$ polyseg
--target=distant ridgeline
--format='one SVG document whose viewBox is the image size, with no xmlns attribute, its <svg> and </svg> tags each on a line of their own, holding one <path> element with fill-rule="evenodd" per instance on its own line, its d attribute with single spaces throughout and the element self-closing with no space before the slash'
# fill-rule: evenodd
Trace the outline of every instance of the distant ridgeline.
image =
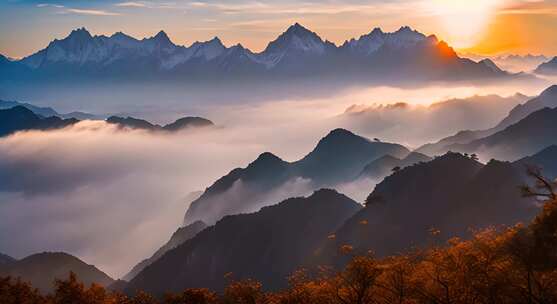
<svg viewBox="0 0 557 304">
<path fill-rule="evenodd" d="M 344 129 L 335 129 L 319 141 L 314 150 L 298 161 L 292 162 L 287 162 L 268 152 L 262 154 L 245 168 L 237 168 L 216 181 L 196 200 L 192 202 L 187 211 L 184 220 L 186 224 L 199 220 L 212 224 L 226 215 L 257 211 L 261 207 L 291 196 L 308 194 L 315 190 L 325 187 L 333 187 L 340 184 L 350 182 L 359 176 L 366 165 L 375 160 L 386 155 L 401 158 L 405 157 L 411 152 L 402 145 L 369 140 Z"/>
<path fill-rule="evenodd" d="M 540 64 L 536 69 L 535 72 L 539 74 L 553 75 L 557 75 L 557 57 L 553 57 L 550 61 Z"/>
<path fill-rule="evenodd" d="M 115 116 L 111 116 L 106 120 L 108 123 L 117 125 L 122 128 L 141 129 L 151 131 L 164 131 L 173 132 L 189 128 L 193 128 L 206 127 L 214 126 L 213 122 L 204 118 L 198 117 L 187 117 L 181 118 L 172 123 L 162 126 L 150 123 L 148 121 L 131 117 L 126 117 L 126 118 Z"/>
<path fill-rule="evenodd" d="M 18 106 L 8 109 L 0 110 L 0 136 L 5 136 L 19 131 L 36 130 L 50 130 L 63 128 L 74 124 L 78 122 L 78 120 L 74 118 L 67 119 L 63 119 L 56 116 L 44 117 L 36 114 L 24 106 Z"/>
<path fill-rule="evenodd" d="M 453 136 L 442 139 L 436 143 L 424 145 L 415 151 L 430 155 L 444 154 L 448 151 L 453 151 L 483 155 L 485 159 L 493 158 L 507 160 L 515 160 L 538 152 L 551 145 L 557 144 L 557 137 L 553 134 L 557 124 L 557 85 L 553 85 L 545 90 L 538 96 L 512 109 L 508 115 L 498 124 L 492 128 L 485 130 L 468 130 L 459 132 Z"/>
<path fill-rule="evenodd" d="M 426 36 L 408 27 L 401 27 L 397 32 L 387 33 L 378 28 L 358 39 L 352 39 L 339 46 L 324 40 L 315 33 L 296 23 L 290 27 L 260 53 L 255 53 L 239 44 L 228 48 L 217 38 L 204 42 L 197 42 L 188 47 L 175 45 L 163 31 L 152 37 L 139 40 L 120 32 L 107 36 L 93 36 L 84 28 L 74 30 L 65 39 L 52 41 L 46 48 L 20 60 L 12 61 L 0 55 L 0 81 L 12 82 L 34 80 L 57 82 L 64 81 L 107 81 L 172 80 L 197 82 L 207 80 L 242 81 L 246 79 L 257 80 L 286 80 L 298 77 L 356 81 L 380 81 L 475 80 L 496 79 L 508 77 L 525 77 L 521 74 L 511 74 L 501 70 L 489 59 L 478 62 L 459 57 L 451 47 L 434 36 Z"/>
<path fill-rule="evenodd" d="M 464 131 L 433 144 L 424 145 L 412 153 L 404 147 L 400 145 L 369 140 L 344 129 L 337 129 L 331 132 L 320 141 L 313 151 L 299 161 L 289 163 L 270 153 L 264 153 L 246 167 L 235 169 L 212 184 L 200 197 L 191 204 L 185 215 L 185 224 L 200 220 L 210 224 L 214 223 L 225 215 L 256 211 L 260 208 L 282 198 L 278 194 L 286 192 L 292 195 L 305 195 L 314 190 L 324 187 L 333 187 L 359 180 L 372 179 L 379 181 L 391 174 L 393 168 L 403 168 L 422 162 L 427 162 L 437 155 L 442 155 L 450 151 L 474 154 L 488 160 L 492 158 L 504 160 L 516 161 L 544 150 L 546 157 L 551 149 L 543 150 L 553 145 L 557 145 L 557 137 L 553 134 L 557 126 L 557 86 L 552 86 L 544 91 L 538 96 L 512 109 L 507 117 L 490 130 Z M 369 181 L 369 187 L 373 187 L 373 183 Z"/>
<path fill-rule="evenodd" d="M 74 112 L 66 114 L 60 114 L 51 108 L 39 107 L 26 103 L 10 102 L 0 100 L 0 137 L 12 134 L 19 131 L 42 130 L 50 130 L 59 129 L 73 125 L 77 123 L 81 120 L 97 120 L 102 119 L 98 116 L 81 112 Z M 154 131 L 175 132 L 183 130 L 214 126 L 213 122 L 204 118 L 198 117 L 187 117 L 181 118 L 163 127 L 143 120 L 130 117 L 124 118 L 115 116 L 111 116 L 105 122 L 116 125 L 120 128 L 125 129 L 140 129 L 150 131 Z"/>
</svg>

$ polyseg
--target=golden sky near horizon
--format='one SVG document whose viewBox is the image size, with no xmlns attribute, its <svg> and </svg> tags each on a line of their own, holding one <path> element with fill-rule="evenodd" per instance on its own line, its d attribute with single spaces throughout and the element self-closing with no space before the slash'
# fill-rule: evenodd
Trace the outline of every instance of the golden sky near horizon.
<svg viewBox="0 0 557 304">
<path fill-rule="evenodd" d="M 516 53 L 532 53 L 537 54 L 544 53 L 550 55 L 557 53 L 557 35 L 554 34 L 557 27 L 557 4 L 553 3 L 547 3 L 543 1 L 531 1 L 528 3 L 523 3 L 519 5 L 509 6 L 502 9 L 492 18 L 489 24 L 482 33 L 481 37 L 469 50 L 473 52 L 488 54 L 498 53 L 508 51 Z"/>
<path fill-rule="evenodd" d="M 45 47 L 51 40 L 65 38 L 73 28 L 86 27 L 93 34 L 111 34 L 119 30 L 138 38 L 153 36 L 161 29 L 166 31 L 175 43 L 185 45 L 219 36 L 227 46 L 239 43 L 255 51 L 260 51 L 290 25 L 298 21 L 324 38 L 338 44 L 348 39 L 368 33 L 376 26 L 386 31 L 393 31 L 404 25 L 408 25 L 426 34 L 434 34 L 460 51 L 487 54 L 513 53 L 520 54 L 543 54 L 551 56 L 557 53 L 557 0 L 399 0 L 389 1 L 377 0 L 365 1 L 311 0 L 307 2 L 293 2 L 289 0 L 230 0 L 223 2 L 212 0 L 195 1 L 185 0 L 170 2 L 159 0 L 142 1 L 110 0 L 89 1 L 81 0 L 46 0 L 42 2 L 34 0 L 8 0 L 0 4 L 0 53 L 15 58 L 23 57 Z"/>
</svg>

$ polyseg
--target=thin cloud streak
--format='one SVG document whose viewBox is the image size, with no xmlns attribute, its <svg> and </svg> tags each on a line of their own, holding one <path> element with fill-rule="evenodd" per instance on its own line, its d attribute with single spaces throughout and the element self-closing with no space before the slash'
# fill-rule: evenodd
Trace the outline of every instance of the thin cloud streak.
<svg viewBox="0 0 557 304">
<path fill-rule="evenodd" d="M 115 4 L 115 6 L 120 7 L 138 7 L 140 8 L 147 7 L 147 4 L 140 2 L 123 2 Z"/>
<path fill-rule="evenodd" d="M 118 16 L 122 14 L 105 10 L 93 9 L 83 9 L 67 7 L 63 5 L 44 3 L 42 3 L 35 6 L 42 9 L 46 8 L 50 8 L 61 9 L 55 13 L 60 14 L 76 14 L 82 15 L 105 16 Z"/>
<path fill-rule="evenodd" d="M 557 3 L 554 1 L 525 1 L 527 2 L 522 2 L 512 5 L 510 5 L 502 9 L 497 13 L 501 14 L 527 15 L 557 15 Z"/>
<path fill-rule="evenodd" d="M 197 8 L 212 9 L 225 14 L 254 14 L 277 15 L 288 14 L 311 15 L 332 15 L 348 13 L 363 13 L 367 12 L 376 14 L 382 11 L 386 14 L 404 10 L 410 7 L 416 6 L 414 2 L 391 4 L 393 3 L 359 4 L 339 5 L 335 3 L 312 3 L 308 2 L 302 3 L 292 3 L 272 4 L 260 2 L 225 3 L 217 3 L 199 2 L 196 1 L 188 3 L 190 7 Z"/>
<path fill-rule="evenodd" d="M 104 16 L 118 16 L 122 14 L 118 13 L 101 10 L 81 9 L 77 9 L 71 8 L 64 11 L 64 12 L 68 13 L 72 13 L 85 15 Z"/>
<path fill-rule="evenodd" d="M 63 8 L 65 7 L 62 5 L 54 4 L 44 3 L 40 3 L 42 4 L 38 4 L 37 7 L 41 8 L 46 7 Z"/>
</svg>

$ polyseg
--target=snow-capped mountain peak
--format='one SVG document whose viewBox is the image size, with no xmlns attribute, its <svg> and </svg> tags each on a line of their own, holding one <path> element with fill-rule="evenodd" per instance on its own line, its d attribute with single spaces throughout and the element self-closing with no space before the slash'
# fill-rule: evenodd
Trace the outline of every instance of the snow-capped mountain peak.
<svg viewBox="0 0 557 304">
<path fill-rule="evenodd" d="M 169 53 L 175 50 L 177 46 L 173 43 L 165 32 L 161 30 L 154 36 L 149 38 L 143 39 L 144 45 L 148 48 L 149 52 L 160 51 L 164 52 Z"/>
<path fill-rule="evenodd" d="M 84 27 L 77 29 L 73 30 L 68 36 L 61 40 L 56 39 L 50 43 L 48 47 L 59 46 L 63 48 L 68 51 L 76 51 L 76 49 L 81 48 L 92 42 L 93 38 L 91 34 Z"/>
<path fill-rule="evenodd" d="M 108 44 L 109 43 L 114 44 L 114 45 L 118 45 L 119 47 L 130 48 L 135 48 L 139 46 L 140 41 L 122 32 L 117 32 L 112 35 L 106 39 Z"/>
<path fill-rule="evenodd" d="M 299 36 L 307 35 L 311 35 L 313 32 L 309 30 L 297 22 L 296 23 L 290 26 L 285 33 L 285 34 L 290 35 L 301 35 Z"/>
<path fill-rule="evenodd" d="M 265 73 L 270 70 L 287 75 L 304 75 L 313 71 L 336 71 L 346 66 L 348 72 L 364 70 L 369 66 L 371 74 L 379 67 L 386 70 L 393 66 L 403 65 L 413 61 L 416 54 L 431 57 L 431 61 L 443 64 L 450 60 L 460 60 L 457 55 L 451 56 L 454 52 L 450 47 L 442 42 L 438 42 L 435 36 L 427 37 L 409 27 L 402 27 L 396 31 L 389 33 L 377 28 L 357 39 L 353 39 L 338 47 L 296 22 L 270 43 L 264 51 L 256 54 L 245 48 L 240 44 L 227 48 L 218 37 L 202 42 L 196 42 L 188 47 L 175 45 L 163 30 L 153 36 L 139 40 L 118 31 L 110 36 L 101 35 L 93 36 L 84 28 L 74 29 L 65 39 L 52 41 L 46 48 L 17 62 L 33 69 L 44 69 L 50 73 L 70 71 L 83 74 L 100 75 L 105 72 L 110 75 L 125 75 L 139 71 L 154 73 L 171 71 L 178 77 L 183 74 L 194 73 L 205 73 L 204 68 L 208 73 L 237 72 L 250 74 Z M 462 61 L 463 65 L 474 65 L 487 74 L 497 75 L 497 69 L 489 62 Z M 439 49 L 444 49 L 442 58 L 438 58 Z M 426 60 L 424 65 L 430 61 Z"/>
<path fill-rule="evenodd" d="M 89 31 L 84 27 L 76 29 L 75 29 L 65 38 L 62 40 L 71 41 L 87 41 L 93 38 Z"/>
<path fill-rule="evenodd" d="M 63 62 L 83 64 L 90 56 L 95 56 L 97 52 L 95 50 L 95 43 L 94 39 L 89 32 L 84 27 L 74 30 L 65 38 L 61 40 L 55 40 L 49 44 L 49 45 L 34 63 L 38 66 L 46 62 Z"/>
<path fill-rule="evenodd" d="M 172 43 L 170 39 L 166 33 L 162 30 L 161 29 L 153 38 L 154 40 L 163 43 Z"/>
<path fill-rule="evenodd" d="M 326 44 L 317 34 L 309 30 L 298 23 L 296 23 L 290 27 L 274 41 L 270 43 L 263 53 L 272 53 L 288 51 L 300 51 L 320 54 L 324 52 Z"/>
<path fill-rule="evenodd" d="M 208 41 L 202 42 L 197 42 L 193 44 L 191 48 L 194 52 L 192 57 L 197 58 L 203 58 L 206 60 L 211 60 L 223 54 L 226 48 L 222 42 L 218 37 L 214 37 L 213 39 Z"/>
<path fill-rule="evenodd" d="M 386 47 L 394 49 L 399 49 L 411 47 L 424 40 L 428 38 L 427 37 L 407 26 L 404 26 L 394 32 L 390 33 L 383 32 L 380 28 L 374 28 L 369 34 L 363 35 L 358 39 L 353 39 L 344 43 L 342 48 L 350 50 L 350 51 L 365 55 L 371 55 L 381 48 Z"/>
<path fill-rule="evenodd" d="M 425 35 L 415 30 L 414 30 L 408 26 L 403 26 L 397 31 L 391 34 L 391 37 L 393 37 L 393 40 L 397 40 L 397 41 L 409 44 L 416 43 L 424 40 L 426 37 Z"/>
<path fill-rule="evenodd" d="M 329 48 L 335 48 L 334 44 L 322 40 L 316 33 L 309 30 L 298 23 L 291 26 L 275 40 L 269 43 L 267 47 L 262 53 L 258 54 L 258 61 L 262 63 L 268 68 L 274 67 L 288 57 L 307 56 L 319 56 L 325 54 Z"/>
</svg>

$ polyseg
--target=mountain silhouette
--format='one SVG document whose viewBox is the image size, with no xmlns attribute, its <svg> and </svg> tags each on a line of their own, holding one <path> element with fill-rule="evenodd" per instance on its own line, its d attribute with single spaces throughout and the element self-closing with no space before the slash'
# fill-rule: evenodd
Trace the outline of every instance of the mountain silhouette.
<svg viewBox="0 0 557 304">
<path fill-rule="evenodd" d="M 7 265 L 16 261 L 16 259 L 15 259 L 10 256 L 0 253 L 0 272 L 3 266 L 4 268 Z"/>
<path fill-rule="evenodd" d="M 542 63 L 535 69 L 535 73 L 549 75 L 553 75 L 557 74 L 557 57 L 553 57 L 550 61 Z"/>
<path fill-rule="evenodd" d="M 472 141 L 466 144 L 455 144 L 447 147 L 449 150 L 462 152 L 477 153 L 499 159 L 516 160 L 535 153 L 549 146 L 557 143 L 554 131 L 557 126 L 557 109 L 544 108 L 529 115 L 517 123 L 512 125 L 501 131 L 486 137 Z"/>
<path fill-rule="evenodd" d="M 415 150 L 415 152 L 422 153 L 427 155 L 434 156 L 441 155 L 449 151 L 449 147 L 456 144 L 465 144 L 473 141 L 493 134 L 495 132 L 490 129 L 488 130 L 470 130 L 460 131 L 454 135 L 444 138 L 434 143 L 426 144 L 422 146 Z"/>
<path fill-rule="evenodd" d="M 30 74 L 32 73 L 32 70 L 26 66 L 22 62 L 14 61 L 1 54 L 0 55 L 0 80 L 5 79 L 16 79 L 20 77 L 26 78 Z"/>
<path fill-rule="evenodd" d="M 38 289 L 45 294 L 53 290 L 55 279 L 67 279 L 70 272 L 74 272 L 77 276 L 84 284 L 88 285 L 95 283 L 105 287 L 114 282 L 110 277 L 92 265 L 87 264 L 75 257 L 66 253 L 56 252 L 45 252 L 32 255 L 17 261 L 10 263 L 5 266 L 0 268 L 0 276 L 5 276 L 18 277 L 27 282 L 30 282 L 33 287 Z"/>
<path fill-rule="evenodd" d="M 557 85 L 552 85 L 546 89 L 538 96 L 530 100 L 523 104 L 518 105 L 512 109 L 508 116 L 503 119 L 495 128 L 495 131 L 499 131 L 511 125 L 516 123 L 525 118 L 530 114 L 546 107 L 553 108 L 557 107 Z"/>
<path fill-rule="evenodd" d="M 344 129 L 336 129 L 320 140 L 315 149 L 302 159 L 295 163 L 296 170 L 303 172 L 302 176 L 310 179 L 315 182 L 329 186 L 346 181 L 347 179 L 355 177 L 362 169 L 365 165 L 381 156 L 388 155 L 396 157 L 405 157 L 409 152 L 405 147 L 395 144 L 374 141 L 364 138 Z"/>
<path fill-rule="evenodd" d="M 164 130 L 171 131 L 177 131 L 182 130 L 188 128 L 196 128 L 203 127 L 214 126 L 213 122 L 207 119 L 199 117 L 185 117 L 179 119 L 172 123 L 168 124 L 163 127 Z"/>
<path fill-rule="evenodd" d="M 358 178 L 363 178 L 380 179 L 388 175 L 400 163 L 401 159 L 394 157 L 390 155 L 386 155 L 373 161 L 364 167 Z"/>
<path fill-rule="evenodd" d="M 177 247 L 192 238 L 207 227 L 207 225 L 200 221 L 198 221 L 184 227 L 180 227 L 171 237 L 169 241 L 160 248 L 149 258 L 142 261 L 132 268 L 132 270 L 123 277 L 123 280 L 128 281 L 132 280 L 136 275 L 148 266 L 164 255 L 164 254 L 172 249 Z"/>
<path fill-rule="evenodd" d="M 370 178 L 376 180 L 381 180 L 388 175 L 392 173 L 395 168 L 401 169 L 405 167 L 410 166 L 422 162 L 427 162 L 432 160 L 432 158 L 426 155 L 416 152 L 412 152 L 406 157 L 402 159 L 397 158 L 389 155 L 386 155 L 366 165 L 360 174 L 359 178 Z"/>
<path fill-rule="evenodd" d="M 40 116 L 23 106 L 18 106 L 8 109 L 0 109 L 0 136 L 5 136 L 19 131 L 36 130 L 47 130 L 63 128 L 74 124 L 79 121 L 76 119 L 64 119 L 54 116 L 45 118 Z"/>
<path fill-rule="evenodd" d="M 186 224 L 199 220 L 212 224 L 221 218 L 226 215 L 254 211 L 266 203 L 267 195 L 270 191 L 279 187 L 295 176 L 290 164 L 284 161 L 272 154 L 267 152 L 262 154 L 245 168 L 236 168 L 226 175 L 220 178 L 204 191 L 202 195 L 191 203 L 185 215 L 184 222 Z"/>
<path fill-rule="evenodd" d="M 485 165 L 458 153 L 448 153 L 429 162 L 422 162 L 403 169 L 387 177 L 379 183 L 369 197 L 367 206 L 347 221 L 336 233 L 336 240 L 323 253 L 335 256 L 333 260 L 340 261 L 344 258 L 337 255 L 337 248 L 346 244 L 353 246 L 356 253 L 364 253 L 371 250 L 380 256 L 392 255 L 418 247 L 428 246 L 435 242 L 441 242 L 455 236 L 466 237 L 470 236 L 469 228 L 483 228 L 502 224 L 513 225 L 517 222 L 531 219 L 538 210 L 533 201 L 522 197 L 519 188 L 524 182 L 520 169 L 514 164 L 506 162 L 492 161 Z M 438 230 L 441 234 L 431 233 Z"/>
<path fill-rule="evenodd" d="M 30 110 L 34 113 L 40 116 L 45 117 L 57 116 L 60 117 L 60 114 L 53 109 L 49 107 L 40 107 L 27 103 L 22 103 L 15 101 L 10 101 L 0 100 L 0 109 L 10 109 L 17 106 L 22 106 Z"/>
<path fill-rule="evenodd" d="M 553 85 L 544 90 L 540 95 L 514 107 L 502 121 L 492 128 L 485 130 L 471 130 L 461 131 L 454 135 L 443 139 L 435 143 L 423 145 L 415 151 L 429 155 L 435 155 L 442 154 L 448 151 L 453 147 L 459 145 L 464 145 L 483 138 L 490 136 L 507 128 L 514 124 L 516 124 L 531 114 L 546 107 L 553 108 L 557 107 L 557 85 Z M 535 152 L 544 147 L 538 147 L 529 152 Z"/>
<path fill-rule="evenodd" d="M 20 102 L 14 101 L 10 101 L 0 100 L 0 109 L 9 109 L 18 106 L 22 106 L 30 110 L 34 113 L 40 116 L 45 117 L 57 116 L 63 119 L 69 119 L 74 118 L 78 120 L 96 120 L 100 119 L 100 116 L 83 112 L 78 111 L 62 114 L 59 113 L 50 107 L 43 107 L 37 106 L 27 103 Z"/>
<path fill-rule="evenodd" d="M 116 125 L 121 128 L 137 129 L 151 131 L 162 131 L 175 132 L 183 130 L 190 128 L 198 128 L 205 127 L 214 126 L 213 122 L 204 118 L 198 117 L 184 117 L 179 119 L 172 123 L 162 126 L 155 124 L 150 123 L 149 121 L 132 117 L 127 117 L 111 116 L 105 122 Z"/>
<path fill-rule="evenodd" d="M 139 129 L 153 131 L 162 129 L 157 125 L 152 124 L 146 120 L 129 117 L 124 117 L 112 116 L 107 118 L 106 122 L 110 124 L 115 124 L 122 128 Z"/>
<path fill-rule="evenodd" d="M 320 140 L 314 150 L 300 160 L 291 163 L 287 162 L 268 152 L 262 154 L 245 168 L 238 168 L 233 170 L 228 174 L 217 180 L 214 184 L 207 188 L 200 198 L 191 203 L 184 220 L 186 224 L 198 220 L 211 224 L 217 221 L 225 215 L 257 211 L 261 206 L 267 205 L 280 196 L 287 197 L 304 194 L 313 190 L 324 187 L 331 187 L 340 183 L 350 181 L 357 177 L 365 165 L 374 160 L 385 155 L 392 155 L 396 157 L 404 157 L 410 152 L 405 147 L 395 144 L 379 142 L 374 142 L 343 129 L 336 129 Z"/>
<path fill-rule="evenodd" d="M 267 289 L 274 289 L 286 286 L 288 274 L 311 262 L 316 250 L 329 241 L 328 236 L 333 232 L 348 218 L 362 207 L 347 197 L 332 190 L 320 190 L 305 198 L 301 197 L 288 199 L 276 205 L 265 207 L 256 213 L 227 216 L 212 226 L 205 229 L 193 238 L 169 252 L 139 273 L 128 285 L 127 292 L 142 290 L 160 295 L 167 291 L 178 291 L 188 288 L 202 287 L 222 291 L 229 278 L 240 279 L 251 278 L 262 282 Z"/>
</svg>

